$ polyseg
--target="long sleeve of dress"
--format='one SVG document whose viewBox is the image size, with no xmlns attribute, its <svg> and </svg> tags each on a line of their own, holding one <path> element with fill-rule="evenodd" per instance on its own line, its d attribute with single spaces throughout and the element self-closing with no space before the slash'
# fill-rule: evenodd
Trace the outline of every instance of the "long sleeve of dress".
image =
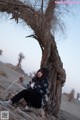
<svg viewBox="0 0 80 120">
<path fill-rule="evenodd" d="M 48 83 L 47 79 L 45 79 L 41 82 L 36 82 L 34 86 L 34 89 L 42 95 L 46 94 L 47 92 L 48 87 Z"/>
</svg>

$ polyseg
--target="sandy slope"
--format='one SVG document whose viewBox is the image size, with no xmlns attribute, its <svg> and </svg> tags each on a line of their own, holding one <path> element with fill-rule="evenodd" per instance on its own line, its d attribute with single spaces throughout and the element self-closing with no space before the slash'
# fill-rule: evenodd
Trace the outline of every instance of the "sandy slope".
<svg viewBox="0 0 80 120">
<path fill-rule="evenodd" d="M 58 119 L 55 120 L 79 120 L 80 120 L 80 101 L 74 100 L 70 103 L 67 99 L 68 99 L 67 96 L 63 95 L 62 96 L 61 105 L 61 109 L 58 116 Z M 3 71 L 7 74 L 7 78 L 3 76 L 0 76 L 0 98 L 1 100 L 3 96 L 4 97 L 6 93 L 5 94 L 5 90 L 9 87 L 9 85 L 12 83 L 16 80 L 21 76 L 21 74 L 4 65 L 4 63 L 0 62 L 0 71 Z M 47 120 L 47 119 L 48 118 L 44 119 L 38 115 L 38 116 L 33 113 L 25 113 L 20 111 L 20 109 L 16 108 L 16 109 L 14 108 L 13 110 L 5 107 L 0 104 L 0 111 L 5 110 L 11 111 L 10 112 L 10 120 Z M 20 91 L 25 88 L 23 87 L 18 83 L 17 82 L 7 91 L 7 95 L 9 93 L 13 94 L 11 93 L 15 93 Z M 31 79 L 27 76 L 25 76 L 25 82 L 27 82 Z M 54 118 L 49 117 L 48 120 L 54 120 L 56 119 Z M 30 115 L 31 117 L 31 118 L 29 117 Z"/>
<path fill-rule="evenodd" d="M 0 84 L 4 84 L 5 88 L 7 89 L 7 88 L 11 83 L 13 83 L 14 81 L 18 80 L 20 76 L 22 76 L 22 74 L 18 73 L 18 72 L 8 67 L 4 63 L 0 62 L 0 71 L 3 71 L 7 75 L 7 78 L 3 76 L 0 76 Z M 30 78 L 27 75 L 24 76 L 24 82 L 28 83 L 30 81 Z M 15 83 L 10 90 L 13 88 L 16 89 L 16 87 L 15 86 L 18 85 L 18 87 L 23 88 L 18 82 L 15 82 Z M 5 83 L 5 84 L 4 83 Z"/>
<path fill-rule="evenodd" d="M 0 70 L 5 72 L 7 75 L 9 80 L 13 81 L 18 79 L 22 74 L 21 74 L 14 70 L 5 65 L 4 63 L 0 62 Z M 25 77 L 24 75 L 24 79 L 28 81 L 29 80 L 31 79 L 26 75 Z"/>
<path fill-rule="evenodd" d="M 79 118 L 80 118 L 80 101 L 79 101 L 75 99 L 73 101 L 69 102 L 67 96 L 66 95 L 62 95 L 61 108 L 61 110 L 66 111 L 66 112 L 71 114 Z"/>
</svg>

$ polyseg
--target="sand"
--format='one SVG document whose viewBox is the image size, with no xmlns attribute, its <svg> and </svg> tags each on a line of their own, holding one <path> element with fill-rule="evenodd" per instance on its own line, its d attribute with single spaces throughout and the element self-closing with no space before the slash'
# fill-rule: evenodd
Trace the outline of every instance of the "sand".
<svg viewBox="0 0 80 120">
<path fill-rule="evenodd" d="M 14 70 L 5 65 L 4 63 L 0 62 L 0 71 L 3 71 L 7 76 L 0 75 L 0 98 L 1 100 L 4 96 L 4 99 L 6 94 L 8 95 L 10 93 L 11 95 L 15 93 L 17 93 L 23 89 L 25 88 L 20 85 L 20 83 L 16 82 L 13 85 L 7 92 L 7 93 L 5 93 L 6 89 L 15 81 L 19 79 L 19 78 L 22 74 L 17 72 L 17 71 Z M 79 101 L 75 99 L 74 100 L 70 102 L 69 103 L 68 98 L 64 93 L 62 96 L 61 102 L 61 106 L 58 116 L 58 118 L 56 119 L 53 117 L 48 117 L 48 120 L 80 120 L 80 101 Z M 14 107 L 14 110 L 12 110 L 8 108 L 7 108 L 0 104 L 0 111 L 4 110 L 8 110 L 10 113 L 10 120 L 47 120 L 47 118 L 43 118 L 39 116 L 37 116 L 33 113 L 25 113 L 23 112 L 18 108 L 15 109 Z M 24 75 L 24 80 L 27 84 L 30 80 L 30 79 L 27 75 L 25 77 Z"/>
</svg>

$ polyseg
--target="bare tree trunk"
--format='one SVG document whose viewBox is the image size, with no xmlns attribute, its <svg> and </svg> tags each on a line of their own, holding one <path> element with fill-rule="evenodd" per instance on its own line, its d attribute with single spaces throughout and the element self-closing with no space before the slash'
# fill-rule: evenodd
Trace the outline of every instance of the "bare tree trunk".
<svg viewBox="0 0 80 120">
<path fill-rule="evenodd" d="M 18 0 L 7 0 L 5 3 L 5 0 L 2 0 L 2 3 L 0 0 L 0 11 L 3 12 L 12 13 L 12 19 L 14 18 L 18 23 L 18 18 L 24 19 L 22 20 L 34 30 L 35 35 L 32 36 L 36 39 L 37 39 L 42 50 L 42 54 L 41 67 L 47 67 L 49 70 L 48 81 L 49 79 L 49 101 L 48 106 L 47 113 L 57 116 L 57 114 L 60 108 L 61 97 L 62 89 L 62 85 L 65 81 L 66 77 L 65 70 L 63 69 L 63 65 L 61 61 L 60 57 L 58 53 L 56 44 L 54 36 L 52 35 L 50 30 L 51 28 L 51 22 L 53 15 L 55 6 L 56 5 L 51 3 L 54 1 L 55 3 L 55 0 L 50 0 L 49 1 L 47 9 L 44 15 L 43 10 L 41 6 L 42 11 L 41 14 L 30 6 L 24 4 Z M 43 7 L 43 4 L 42 5 Z"/>
<path fill-rule="evenodd" d="M 63 65 L 61 61 L 60 57 L 58 53 L 56 44 L 55 40 L 50 31 L 47 31 L 46 28 L 44 34 L 38 31 L 39 32 L 35 31 L 35 33 L 37 37 L 35 37 L 38 41 L 42 49 L 42 56 L 41 67 L 47 67 L 49 71 L 49 77 L 48 75 L 49 85 L 49 100 L 47 112 L 50 114 L 57 116 L 57 114 L 60 108 L 61 99 L 62 87 L 62 86 L 65 81 L 66 76 L 65 71 L 63 68 Z"/>
<path fill-rule="evenodd" d="M 62 85 L 65 81 L 66 73 L 65 75 L 65 70 L 63 69 L 63 65 L 59 56 L 56 45 L 54 38 L 49 31 L 45 33 L 49 33 L 46 35 L 43 36 L 45 37 L 42 37 L 41 43 L 45 43 L 45 44 L 42 45 L 44 49 L 43 48 L 42 56 L 41 67 L 47 67 L 49 71 L 49 77 L 48 75 L 49 85 L 49 98 L 48 111 L 46 111 L 50 114 L 57 116 L 57 114 L 60 108 L 61 97 L 62 89 Z M 45 42 L 43 41 L 46 41 L 46 43 Z M 40 40 L 39 38 L 38 40 Z M 48 42 L 49 40 L 49 44 Z M 46 39 L 43 39 L 44 38 Z"/>
</svg>

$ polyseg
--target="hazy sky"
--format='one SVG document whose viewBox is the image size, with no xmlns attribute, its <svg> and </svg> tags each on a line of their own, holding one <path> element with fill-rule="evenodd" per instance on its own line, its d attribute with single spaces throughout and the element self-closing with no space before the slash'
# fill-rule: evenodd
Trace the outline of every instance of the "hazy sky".
<svg viewBox="0 0 80 120">
<path fill-rule="evenodd" d="M 0 56 L 0 60 L 4 62 L 12 63 L 12 64 L 16 65 L 18 61 L 18 55 L 21 51 L 24 54 L 25 58 L 22 62 L 22 68 L 28 73 L 33 71 L 37 71 L 38 70 L 40 66 L 41 56 L 41 50 L 38 43 L 35 39 L 31 38 L 25 38 L 26 36 L 31 34 L 32 32 L 32 30 L 26 26 L 26 25 L 22 23 L 17 24 L 13 21 L 15 20 L 9 20 L 9 18 L 8 17 L 6 21 L 4 18 L 1 18 L 0 23 L 0 49 L 4 50 L 3 51 L 3 56 Z M 61 58 L 65 69 L 66 71 L 67 77 L 65 85 L 63 89 L 63 91 L 70 91 L 73 87 L 76 91 L 80 92 L 80 51 L 79 53 L 80 49 L 80 12 L 79 5 L 75 5 L 75 9 L 76 8 L 74 13 L 76 14 L 72 15 L 67 15 L 63 18 L 66 25 L 66 28 L 65 35 L 66 36 L 62 37 L 56 33 L 56 39 L 57 45 L 59 52 Z"/>
</svg>

